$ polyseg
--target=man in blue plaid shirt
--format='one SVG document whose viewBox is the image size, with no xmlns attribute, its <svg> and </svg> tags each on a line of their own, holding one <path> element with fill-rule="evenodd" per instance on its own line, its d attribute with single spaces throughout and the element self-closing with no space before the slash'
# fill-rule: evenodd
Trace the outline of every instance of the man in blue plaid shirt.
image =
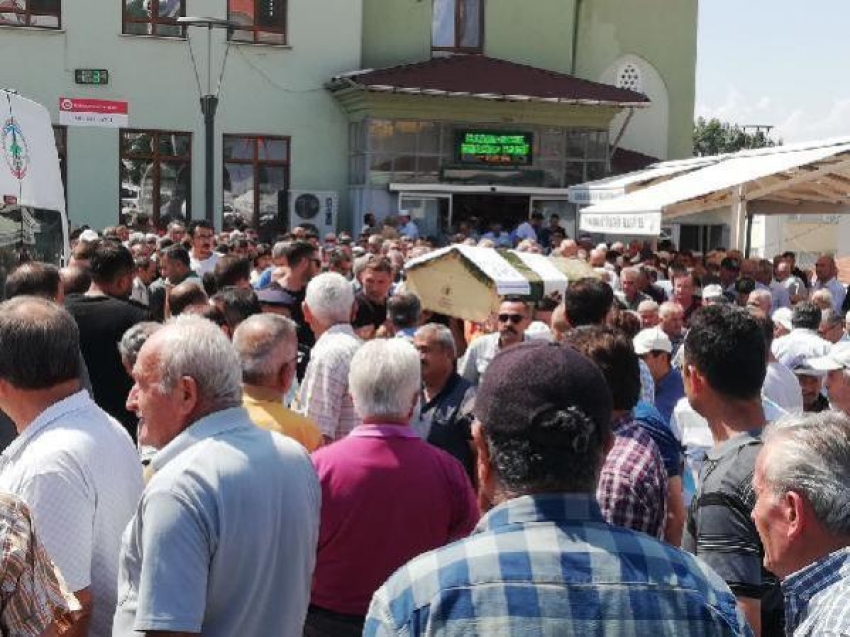
<svg viewBox="0 0 850 637">
<path fill-rule="evenodd" d="M 364 628 L 365 637 L 399 635 L 587 635 L 664 637 L 668 636 L 751 635 L 728 587 L 713 571 L 691 556 L 643 534 L 605 523 L 594 495 L 601 464 L 611 444 L 612 397 L 600 370 L 575 350 L 555 343 L 527 342 L 501 351 L 492 361 L 478 393 L 474 431 L 480 504 L 487 513 L 470 537 L 418 557 L 396 572 L 374 595 Z"/>
<path fill-rule="evenodd" d="M 798 637 L 850 635 L 850 497 L 850 419 L 842 413 L 828 411 L 780 420 L 766 429 L 763 446 L 756 461 L 753 484 L 757 499 L 752 516 L 764 546 L 764 565 L 780 578 L 785 601 L 786 635 Z"/>
</svg>

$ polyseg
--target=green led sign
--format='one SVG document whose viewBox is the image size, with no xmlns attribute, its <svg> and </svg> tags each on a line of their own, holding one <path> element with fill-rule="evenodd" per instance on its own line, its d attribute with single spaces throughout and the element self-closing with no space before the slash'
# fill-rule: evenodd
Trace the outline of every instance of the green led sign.
<svg viewBox="0 0 850 637">
<path fill-rule="evenodd" d="M 75 69 L 75 84 L 92 85 L 106 85 L 109 81 L 109 74 L 108 70 L 102 69 Z"/>
<path fill-rule="evenodd" d="M 458 161 L 463 164 L 470 164 L 500 166 L 528 166 L 532 165 L 533 143 L 533 133 L 497 131 L 461 130 L 456 132 L 456 148 Z"/>
</svg>

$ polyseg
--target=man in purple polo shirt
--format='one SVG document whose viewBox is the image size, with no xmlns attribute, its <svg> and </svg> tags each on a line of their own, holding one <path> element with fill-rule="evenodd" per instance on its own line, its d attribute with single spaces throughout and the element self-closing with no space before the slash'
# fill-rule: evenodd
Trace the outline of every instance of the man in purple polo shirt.
<svg viewBox="0 0 850 637">
<path fill-rule="evenodd" d="M 310 607 L 305 627 L 306 637 L 361 635 L 366 612 L 372 595 L 395 570 L 413 557 L 470 534 L 479 517 L 475 495 L 462 465 L 454 457 L 422 440 L 408 425 L 420 392 L 420 360 L 416 349 L 404 339 L 372 340 L 361 347 L 352 359 L 348 386 L 363 424 L 355 428 L 347 437 L 313 453 L 313 460 L 322 488 L 320 532 Z"/>
</svg>

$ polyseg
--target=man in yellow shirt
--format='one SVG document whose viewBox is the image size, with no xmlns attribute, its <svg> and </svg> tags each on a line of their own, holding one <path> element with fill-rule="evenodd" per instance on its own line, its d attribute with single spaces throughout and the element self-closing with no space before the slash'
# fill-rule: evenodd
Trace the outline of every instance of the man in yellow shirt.
<svg viewBox="0 0 850 637">
<path fill-rule="evenodd" d="M 292 438 L 302 444 L 310 453 L 321 445 L 322 437 L 317 426 L 310 419 L 284 407 L 283 400 L 295 377 L 298 358 L 296 327 L 294 322 L 280 315 L 265 313 L 252 316 L 240 323 L 233 335 L 233 344 L 237 351 L 241 362 L 243 386 L 243 404 L 253 422 L 261 428 L 278 432 Z"/>
</svg>

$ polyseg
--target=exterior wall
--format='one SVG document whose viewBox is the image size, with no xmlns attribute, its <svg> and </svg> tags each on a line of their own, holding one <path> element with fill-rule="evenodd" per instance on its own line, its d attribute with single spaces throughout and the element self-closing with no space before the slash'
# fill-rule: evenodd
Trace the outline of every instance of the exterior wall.
<svg viewBox="0 0 850 637">
<path fill-rule="evenodd" d="M 577 64 L 577 75 L 598 81 L 616 60 L 627 54 L 638 56 L 649 63 L 663 78 L 669 97 L 669 138 L 666 158 L 675 159 L 691 156 L 694 107 L 697 34 L 697 0 L 642 0 L 638 2 L 623 2 L 619 0 L 584 0 L 581 4 Z M 642 148 L 632 149 L 643 152 Z"/>
<path fill-rule="evenodd" d="M 290 0 L 288 10 L 289 46 L 231 44 L 217 116 L 215 187 L 217 223 L 221 223 L 222 134 L 253 134 L 291 136 L 290 188 L 294 190 L 337 190 L 342 197 L 347 187 L 347 116 L 323 85 L 331 76 L 360 66 L 362 5 L 354 0 Z M 122 0 L 77 0 L 64 4 L 62 31 L 0 27 L 0 57 L 8 61 L 0 72 L 0 84 L 46 105 L 58 124 L 58 97 L 113 99 L 129 102 L 131 128 L 192 132 L 192 217 L 204 216 L 204 133 L 195 78 L 186 40 L 121 35 Z M 119 132 L 115 129 L 70 127 L 68 131 L 68 207 L 71 223 L 101 227 L 117 223 L 119 208 Z M 108 68 L 111 82 L 106 86 L 75 86 L 74 68 Z M 205 90 L 206 31 L 194 28 L 190 35 Z M 226 3 L 221 0 L 214 5 L 188 0 L 187 14 L 226 17 Z M 218 68 L 225 49 L 224 31 L 213 31 L 213 69 Z"/>
</svg>

